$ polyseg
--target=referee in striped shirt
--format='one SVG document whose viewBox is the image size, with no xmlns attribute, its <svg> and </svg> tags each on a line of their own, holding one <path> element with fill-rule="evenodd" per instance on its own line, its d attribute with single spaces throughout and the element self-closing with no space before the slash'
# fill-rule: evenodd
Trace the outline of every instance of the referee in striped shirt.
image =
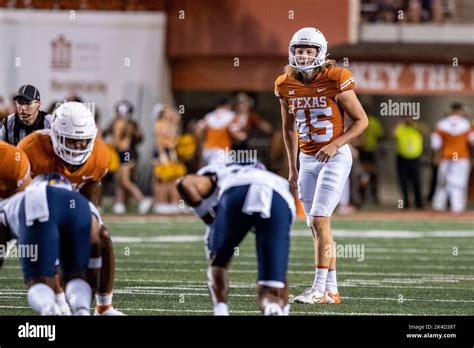
<svg viewBox="0 0 474 348">
<path fill-rule="evenodd" d="M 17 110 L 15 114 L 8 115 L 3 125 L 0 129 L 0 139 L 15 146 L 25 137 L 29 134 L 40 129 L 50 128 L 51 120 L 52 116 L 44 111 L 39 110 L 41 105 L 40 98 L 40 94 L 37 88 L 32 85 L 28 84 L 20 87 L 17 94 L 14 99 Z"/>
</svg>

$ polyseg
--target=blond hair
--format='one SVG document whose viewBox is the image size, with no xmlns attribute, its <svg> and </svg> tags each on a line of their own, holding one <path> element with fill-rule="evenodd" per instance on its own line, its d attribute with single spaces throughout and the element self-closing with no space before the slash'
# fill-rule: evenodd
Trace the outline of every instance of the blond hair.
<svg viewBox="0 0 474 348">
<path fill-rule="evenodd" d="M 288 64 L 284 68 L 284 72 L 290 77 L 301 81 L 303 77 L 303 74 L 294 67 Z M 320 66 L 314 69 L 313 74 L 315 75 L 320 73 L 326 70 L 327 69 L 332 68 L 337 66 L 336 61 L 332 59 L 328 59 Z"/>
</svg>

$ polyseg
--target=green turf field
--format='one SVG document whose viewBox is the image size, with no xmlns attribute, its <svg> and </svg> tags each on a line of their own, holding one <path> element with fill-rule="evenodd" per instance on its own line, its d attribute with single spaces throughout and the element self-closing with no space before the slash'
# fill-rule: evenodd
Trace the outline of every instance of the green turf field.
<svg viewBox="0 0 474 348">
<path fill-rule="evenodd" d="M 338 281 L 343 300 L 342 305 L 311 305 L 293 304 L 290 311 L 294 315 L 370 314 L 431 315 L 474 315 L 474 235 L 472 223 L 460 222 L 408 221 L 335 221 L 332 226 L 336 231 L 337 251 L 346 253 L 338 258 Z M 202 223 L 196 219 L 183 222 L 167 220 L 157 223 L 135 223 L 132 218 L 125 222 L 107 222 L 113 236 L 117 261 L 114 303 L 117 308 L 130 315 L 211 315 L 211 307 L 206 285 L 206 263 L 202 239 L 204 229 Z M 256 297 L 256 258 L 254 248 L 254 236 L 250 233 L 236 253 L 230 272 L 231 282 L 230 310 L 233 314 L 258 315 Z M 313 257 L 311 238 L 302 220 L 294 223 L 288 279 L 290 283 L 292 295 L 298 295 L 313 281 Z M 26 302 L 26 289 L 21 279 L 18 259 L 7 259 L 4 268 L 0 274 L 0 315 L 33 315 Z"/>
</svg>

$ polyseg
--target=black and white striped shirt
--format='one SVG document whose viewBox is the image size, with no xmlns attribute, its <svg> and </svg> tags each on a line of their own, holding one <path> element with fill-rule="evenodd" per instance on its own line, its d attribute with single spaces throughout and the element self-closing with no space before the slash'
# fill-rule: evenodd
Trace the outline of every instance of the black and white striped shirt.
<svg viewBox="0 0 474 348">
<path fill-rule="evenodd" d="M 51 115 L 43 111 L 39 111 L 37 118 L 34 124 L 30 126 L 28 126 L 21 122 L 19 118 L 18 113 L 12 114 L 5 118 L 4 123 L 0 129 L 0 139 L 10 144 L 15 146 L 25 137 L 29 134 L 37 130 L 44 129 L 49 129 L 51 124 L 52 119 Z"/>
</svg>

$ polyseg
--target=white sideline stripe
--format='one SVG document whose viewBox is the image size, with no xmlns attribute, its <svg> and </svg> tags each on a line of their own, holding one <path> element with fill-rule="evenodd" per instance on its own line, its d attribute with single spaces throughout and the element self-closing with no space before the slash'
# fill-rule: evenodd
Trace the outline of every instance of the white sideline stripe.
<svg viewBox="0 0 474 348">
<path fill-rule="evenodd" d="M 334 229 L 333 233 L 335 237 L 368 238 L 414 238 L 437 237 L 474 237 L 474 231 L 462 230 L 425 232 L 419 231 L 393 230 L 373 230 L 361 231 L 342 229 Z M 164 242 L 193 242 L 204 241 L 204 235 L 165 235 L 163 236 L 144 237 L 126 236 L 118 236 L 112 237 L 113 242 L 122 243 Z M 298 229 L 291 232 L 291 237 L 311 237 L 310 231 L 306 230 Z"/>
</svg>

